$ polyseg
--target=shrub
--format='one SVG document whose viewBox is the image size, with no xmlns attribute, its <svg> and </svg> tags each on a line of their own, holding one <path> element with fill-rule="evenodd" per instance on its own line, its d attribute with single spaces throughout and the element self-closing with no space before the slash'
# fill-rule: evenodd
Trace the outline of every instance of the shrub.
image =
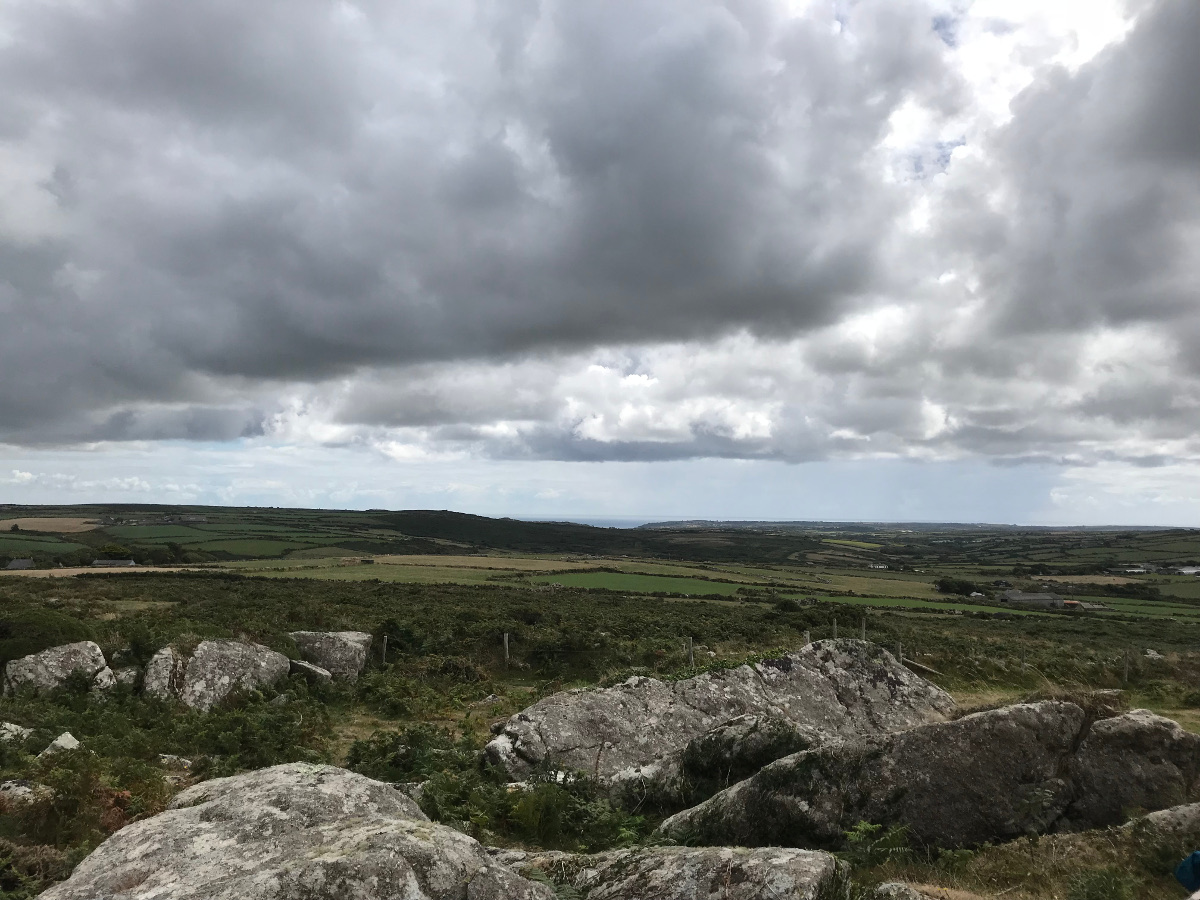
<svg viewBox="0 0 1200 900">
<path fill-rule="evenodd" d="M 45 609 L 27 609 L 13 611 L 0 615 L 0 664 L 51 648 L 58 645 L 93 639 L 92 631 L 85 623 L 63 612 Z"/>
<path fill-rule="evenodd" d="M 368 739 L 355 741 L 347 753 L 347 769 L 388 782 L 404 782 L 418 780 L 442 771 L 461 771 L 474 766 L 475 752 L 461 742 L 454 742 L 447 732 L 422 723 L 391 732 L 376 731 Z"/>
<path fill-rule="evenodd" d="M 888 862 L 905 860 L 912 855 L 907 826 L 895 825 L 886 829 L 881 825 L 862 821 L 845 833 L 847 848 L 842 855 L 855 867 L 862 866 L 866 867 L 880 865 Z"/>
</svg>

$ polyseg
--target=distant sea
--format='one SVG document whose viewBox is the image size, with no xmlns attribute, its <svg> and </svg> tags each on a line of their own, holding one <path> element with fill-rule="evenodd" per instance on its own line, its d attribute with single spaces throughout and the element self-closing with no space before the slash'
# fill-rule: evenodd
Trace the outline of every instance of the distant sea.
<svg viewBox="0 0 1200 900">
<path fill-rule="evenodd" d="M 514 517 L 523 521 L 542 522 L 566 522 L 606 528 L 632 528 L 649 523 L 663 521 L 663 518 L 649 517 Z"/>
</svg>

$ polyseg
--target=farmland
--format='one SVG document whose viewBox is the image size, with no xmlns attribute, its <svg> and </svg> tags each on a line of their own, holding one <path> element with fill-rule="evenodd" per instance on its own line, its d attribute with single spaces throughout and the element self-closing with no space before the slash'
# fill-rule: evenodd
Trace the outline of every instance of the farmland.
<svg viewBox="0 0 1200 900">
<path fill-rule="evenodd" d="M 122 823 L 160 809 L 168 800 L 159 753 L 195 759 L 192 778 L 205 778 L 291 760 L 327 761 L 394 781 L 432 778 L 440 793 L 436 816 L 492 844 L 597 849 L 646 838 L 657 822 L 656 812 L 623 812 L 594 792 L 559 799 L 579 812 L 570 834 L 531 834 L 506 791 L 480 780 L 476 758 L 492 723 L 563 687 L 618 683 L 634 673 L 672 679 L 731 666 L 816 639 L 861 634 L 899 652 L 968 707 L 1084 689 L 1125 688 L 1131 704 L 1154 709 L 1200 732 L 1200 579 L 1162 570 L 1200 557 L 1195 532 L 1113 532 L 759 523 L 615 529 L 425 513 L 105 507 L 5 511 L 10 518 L 85 519 L 98 523 L 85 531 L 0 531 L 0 554 L 33 559 L 39 568 L 0 579 L 0 662 L 69 640 L 93 639 L 108 653 L 139 661 L 168 642 L 191 647 L 204 638 L 249 639 L 293 656 L 292 630 L 364 630 L 374 635 L 368 670 L 356 685 L 311 686 L 296 677 L 275 689 L 250 694 L 207 716 L 174 710 L 129 693 L 100 704 L 85 694 L 0 698 L 0 718 L 34 728 L 31 746 L 68 729 L 91 750 L 87 770 L 51 772 L 32 755 L 0 754 L 0 778 L 51 778 L 68 803 L 50 809 L 34 831 L 0 809 L 0 878 L 22 899 L 68 872 L 74 860 Z M 987 868 L 1002 849 L 979 851 L 980 879 L 954 874 L 955 885 L 992 885 L 1006 897 L 1066 896 L 1027 877 L 1027 867 Z M 997 600 L 1005 586 L 1053 591 L 1106 608 L 1082 613 L 1005 608 Z M 138 560 L 118 573 L 69 566 L 105 556 Z M 386 750 L 398 741 L 436 749 L 417 765 Z M 1169 883 L 1152 874 L 1150 897 L 1171 897 Z M 931 862 L 919 875 L 934 881 L 950 877 Z M 120 808 L 98 806 L 96 798 L 120 798 Z"/>
</svg>

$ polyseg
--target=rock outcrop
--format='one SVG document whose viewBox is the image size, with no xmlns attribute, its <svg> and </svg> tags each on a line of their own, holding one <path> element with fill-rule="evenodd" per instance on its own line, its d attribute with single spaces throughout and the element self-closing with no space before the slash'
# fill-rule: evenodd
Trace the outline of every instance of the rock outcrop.
<svg viewBox="0 0 1200 900">
<path fill-rule="evenodd" d="M 22 742 L 32 734 L 32 729 L 6 722 L 0 722 L 0 742 L 6 743 L 11 742 Z"/>
<path fill-rule="evenodd" d="M 5 667 L 4 678 L 4 690 L 9 694 L 23 689 L 38 692 L 50 691 L 62 686 L 73 673 L 80 672 L 90 680 L 106 667 L 106 661 L 100 647 L 92 641 L 83 641 L 59 646 L 9 662 Z"/>
<path fill-rule="evenodd" d="M 645 847 L 588 855 L 549 853 L 498 852 L 497 856 L 524 874 L 536 874 L 580 892 L 591 900 L 706 900 L 839 900 L 850 895 L 846 868 L 829 853 L 785 848 L 750 849 L 726 848 Z"/>
<path fill-rule="evenodd" d="M 336 678 L 355 681 L 365 666 L 372 640 L 371 634 L 363 632 L 320 632 L 298 631 L 290 634 L 304 660 L 320 667 Z"/>
<path fill-rule="evenodd" d="M 566 691 L 547 698 L 511 717 L 487 746 L 485 755 L 492 764 L 502 766 L 513 780 L 522 780 L 542 764 L 582 771 L 599 778 L 622 783 L 670 781 L 680 770 L 689 742 L 742 716 L 764 717 L 798 727 L 792 737 L 828 738 L 891 732 L 945 719 L 955 706 L 948 694 L 900 665 L 886 650 L 861 640 L 819 641 L 781 658 L 669 683 L 646 677 L 634 677 L 611 689 Z"/>
<path fill-rule="evenodd" d="M 163 700 L 178 698 L 182 691 L 186 660 L 174 647 L 168 646 L 156 652 L 147 664 L 143 680 L 143 694 Z"/>
<path fill-rule="evenodd" d="M 223 640 L 202 641 L 186 663 L 180 700 L 187 706 L 206 711 L 238 688 L 249 690 L 274 684 L 288 676 L 291 667 L 287 657 L 262 645 Z"/>
<path fill-rule="evenodd" d="M 1175 724 L 1140 709 L 1092 724 L 1082 708 L 1072 703 L 1050 701 L 1006 707 L 889 735 L 836 741 L 778 760 L 744 781 L 663 822 L 661 833 L 690 843 L 760 845 L 836 848 L 842 844 L 844 831 L 859 822 L 905 826 L 913 842 L 921 846 L 956 847 L 1012 839 L 1026 834 L 1101 827 L 1118 823 L 1125 808 L 1163 808 L 1190 800 L 1200 772 L 1200 736 L 1186 734 Z"/>
<path fill-rule="evenodd" d="M 44 900 L 93 900 L 116 897 L 128 900 L 361 900 L 386 897 L 398 900 L 556 900 L 548 886 L 526 880 L 490 857 L 476 841 L 447 827 L 429 822 L 413 801 L 388 785 L 334 767 L 305 764 L 289 764 L 202 783 L 180 793 L 165 813 L 131 824 L 114 834 L 77 866 L 70 878 L 41 895 Z"/>
</svg>

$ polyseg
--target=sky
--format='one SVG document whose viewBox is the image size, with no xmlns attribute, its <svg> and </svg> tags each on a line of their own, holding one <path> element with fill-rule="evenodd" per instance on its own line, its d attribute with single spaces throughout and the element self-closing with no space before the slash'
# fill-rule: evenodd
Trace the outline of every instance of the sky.
<svg viewBox="0 0 1200 900">
<path fill-rule="evenodd" d="M 436 0 L 333 2 L 318 0 L 5 0 L 0 15 L 0 503 L 150 502 L 369 508 L 435 508 L 538 518 L 689 518 L 1200 525 L 1200 17 L 1195 0 Z"/>
</svg>

